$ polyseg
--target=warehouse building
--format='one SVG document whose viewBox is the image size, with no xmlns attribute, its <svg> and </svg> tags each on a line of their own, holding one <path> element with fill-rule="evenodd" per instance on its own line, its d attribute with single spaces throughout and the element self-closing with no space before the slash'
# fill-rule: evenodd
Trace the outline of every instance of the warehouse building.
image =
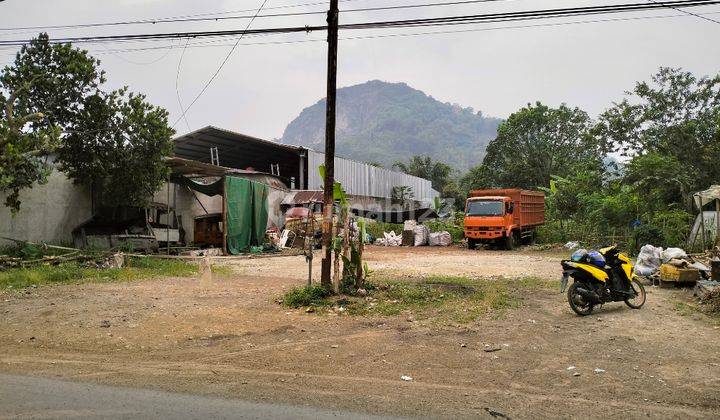
<svg viewBox="0 0 720 420">
<path fill-rule="evenodd" d="M 323 185 L 318 168 L 324 161 L 324 154 L 305 148 L 281 144 L 213 127 L 207 127 L 173 139 L 175 156 L 166 160 L 173 173 L 170 182 L 153 196 L 150 209 L 98 209 L 93 207 L 89 189 L 75 184 L 61 172 L 54 170 L 48 183 L 21 192 L 23 207 L 17 215 L 12 216 L 7 208 L 0 208 L 0 237 L 37 242 L 89 244 L 94 232 L 114 231 L 108 227 L 120 214 L 124 219 L 115 235 L 134 233 L 123 226 L 139 222 L 126 219 L 132 215 L 136 219 L 142 216 L 147 227 L 146 232 L 157 237 L 159 242 L 196 243 L 199 237 L 195 228 L 212 219 L 226 224 L 228 180 L 241 180 L 265 189 L 267 219 L 261 219 L 267 228 L 284 226 L 284 212 L 288 207 L 308 205 L 314 201 L 302 197 L 317 197 Z M 335 162 L 336 181 L 341 182 L 356 207 L 381 214 L 390 211 L 393 187 L 411 187 L 415 198 L 410 208 L 426 208 L 439 194 L 432 189 L 430 181 L 398 172 L 347 159 L 336 157 Z M 259 232 L 264 226 L 253 226 Z M 113 241 L 109 239 L 104 242 L 113 245 Z M 7 243 L 0 238 L 0 244 Z"/>
</svg>

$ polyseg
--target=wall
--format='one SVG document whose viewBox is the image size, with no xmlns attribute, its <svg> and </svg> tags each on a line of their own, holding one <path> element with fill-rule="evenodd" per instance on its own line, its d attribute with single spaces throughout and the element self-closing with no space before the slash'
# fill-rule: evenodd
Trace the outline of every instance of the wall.
<svg viewBox="0 0 720 420">
<path fill-rule="evenodd" d="M 402 186 L 408 186 L 412 187 L 415 199 L 419 201 L 430 202 L 440 194 L 433 189 L 430 181 L 425 179 L 351 160 L 335 157 L 335 180 L 341 183 L 348 194 L 384 198 L 391 198 L 393 187 Z M 308 190 L 321 190 L 323 182 L 317 168 L 324 163 L 325 154 L 308 150 Z"/>
<path fill-rule="evenodd" d="M 6 196 L 0 193 L 0 236 L 21 240 L 27 240 L 33 242 L 45 242 L 55 244 L 72 244 L 72 230 L 77 226 L 91 217 L 91 202 L 89 188 L 74 185 L 62 172 L 54 170 L 49 177 L 47 185 L 36 185 L 32 188 L 21 192 L 20 197 L 22 202 L 20 211 L 13 217 L 9 209 L 3 205 Z M 0 239 L 0 245 L 6 245 L 12 242 Z"/>
<path fill-rule="evenodd" d="M 21 211 L 13 218 L 9 209 L 3 206 L 5 196 L 0 193 L 0 237 L 6 237 L 34 242 L 45 242 L 55 244 L 72 244 L 72 229 L 91 218 L 92 212 L 89 188 L 74 185 L 63 173 L 55 170 L 49 177 L 47 185 L 36 185 L 32 188 L 21 192 Z M 194 217 L 205 214 L 205 211 L 188 188 L 177 186 L 173 194 L 173 184 L 170 183 L 171 203 L 176 207 L 186 233 L 186 240 L 191 241 L 194 236 Z M 288 192 L 271 187 L 269 197 L 269 213 L 268 227 L 282 226 L 282 215 L 279 204 Z M 209 213 L 222 213 L 222 196 L 211 197 L 195 192 L 197 196 Z M 167 183 L 153 196 L 153 201 L 165 204 L 167 200 Z M 0 245 L 8 245 L 14 242 L 0 239 Z"/>
</svg>

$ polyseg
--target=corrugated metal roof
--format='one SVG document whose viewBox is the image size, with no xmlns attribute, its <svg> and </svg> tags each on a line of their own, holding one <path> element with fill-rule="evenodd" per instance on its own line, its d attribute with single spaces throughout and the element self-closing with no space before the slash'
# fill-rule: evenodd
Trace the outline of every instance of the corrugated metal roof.
<svg viewBox="0 0 720 420">
<path fill-rule="evenodd" d="M 255 170 L 270 172 L 270 165 L 280 165 L 280 175 L 287 181 L 293 176 L 298 184 L 304 176 L 306 189 L 311 190 L 320 190 L 323 184 L 317 168 L 324 163 L 324 154 L 306 148 L 273 142 L 214 127 L 209 126 L 175 138 L 175 155 L 182 158 L 210 164 L 210 148 L 218 148 L 221 166 L 243 169 L 251 167 Z M 432 189 L 431 181 L 403 173 L 336 156 L 335 161 L 335 179 L 342 184 L 348 194 L 371 197 L 390 198 L 394 187 L 407 186 L 411 187 L 416 200 L 429 202 L 441 194 Z M 302 169 L 301 165 L 301 155 L 306 155 Z"/>
</svg>

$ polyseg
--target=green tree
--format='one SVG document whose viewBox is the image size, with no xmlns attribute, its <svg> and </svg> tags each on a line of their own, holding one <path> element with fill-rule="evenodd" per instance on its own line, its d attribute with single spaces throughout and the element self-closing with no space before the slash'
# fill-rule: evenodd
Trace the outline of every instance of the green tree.
<svg viewBox="0 0 720 420">
<path fill-rule="evenodd" d="M 688 72 L 672 68 L 662 68 L 652 78 L 650 82 L 638 82 L 628 97 L 602 114 L 598 125 L 594 130 L 596 136 L 601 137 L 612 143 L 619 152 L 629 157 L 652 153 L 656 155 L 651 160 L 660 164 L 659 157 L 665 157 L 668 164 L 675 167 L 680 166 L 685 176 L 689 177 L 687 186 L 691 191 L 704 188 L 720 179 L 720 129 L 720 75 L 699 78 Z M 669 181 L 675 184 L 669 187 L 677 191 L 679 183 Z M 650 160 L 645 160 L 643 164 L 649 164 Z"/>
<path fill-rule="evenodd" d="M 392 167 L 401 171 L 407 174 L 430 180 L 433 188 L 437 191 L 442 192 L 446 185 L 451 181 L 451 177 L 453 170 L 450 166 L 442 162 L 434 161 L 428 156 L 418 155 L 411 158 L 407 163 L 399 161 L 394 163 Z"/>
<path fill-rule="evenodd" d="M 590 132 L 592 125 L 589 116 L 582 110 L 562 105 L 558 108 L 551 108 L 538 102 L 524 108 L 513 114 L 500 126 L 497 138 L 489 143 L 481 169 L 474 172 L 483 175 L 479 179 L 488 186 L 529 188 L 548 187 L 552 176 L 567 176 L 586 169 L 600 170 L 604 167 L 602 163 L 607 151 L 605 144 L 600 138 L 593 137 Z"/>
<path fill-rule="evenodd" d="M 0 123 L 0 143 L 3 162 L 11 162 L 13 166 L 6 164 L 1 171 L 0 190 L 12 192 L 5 203 L 16 211 L 20 206 L 18 191 L 29 187 L 35 182 L 43 182 L 50 170 L 45 156 L 57 147 L 59 169 L 67 172 L 75 182 L 93 186 L 106 204 L 143 205 L 168 174 L 161 158 L 172 153 L 171 142 L 172 130 L 168 125 L 166 111 L 146 103 L 143 95 L 127 94 L 127 88 L 107 93 L 102 90 L 106 75 L 99 67 L 100 61 L 93 58 L 85 51 L 68 44 L 50 44 L 47 34 L 42 34 L 18 52 L 13 64 L 5 67 L 0 75 L 0 101 L 11 106 L 11 112 L 6 112 L 5 122 Z"/>
<path fill-rule="evenodd" d="M 397 186 L 392 188 L 391 195 L 391 199 L 396 202 L 405 207 L 410 203 L 410 201 L 414 199 L 414 193 L 412 187 L 408 186 Z"/>
<path fill-rule="evenodd" d="M 86 117 L 78 120 L 74 130 L 65 138 L 58 150 L 60 168 L 79 183 L 90 185 L 95 189 L 100 202 L 106 205 L 134 205 L 143 206 L 162 185 L 169 174 L 163 158 L 172 154 L 171 136 L 175 133 L 168 125 L 168 114 L 166 110 L 149 104 L 145 101 L 145 96 L 127 93 L 126 88 L 106 94 L 92 96 L 88 101 L 94 104 L 87 112 Z"/>
<path fill-rule="evenodd" d="M 668 156 L 653 152 L 634 157 L 626 166 L 624 180 L 626 184 L 632 186 L 635 192 L 642 198 L 643 206 L 647 211 L 664 210 L 674 204 L 690 206 L 690 196 L 689 191 L 692 180 L 684 167 L 675 156 Z"/>
<path fill-rule="evenodd" d="M 0 120 L 0 191 L 6 195 L 5 206 L 9 207 L 13 214 L 20 210 L 20 202 L 19 196 L 20 191 L 31 186 L 35 183 L 45 183 L 51 167 L 46 162 L 45 156 L 52 151 L 58 141 L 59 135 L 57 130 L 42 128 L 35 130 L 27 131 L 23 128 L 29 124 L 36 123 L 46 117 L 41 113 L 36 113 L 18 116 L 14 108 L 18 94 L 29 87 L 27 86 L 7 97 L 0 90 L 0 109 L 2 113 Z"/>
</svg>

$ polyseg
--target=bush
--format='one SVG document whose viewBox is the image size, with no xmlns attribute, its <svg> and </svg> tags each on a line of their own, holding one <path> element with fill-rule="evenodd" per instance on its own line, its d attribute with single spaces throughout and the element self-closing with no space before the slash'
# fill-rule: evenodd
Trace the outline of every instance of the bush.
<svg viewBox="0 0 720 420">
<path fill-rule="evenodd" d="M 330 296 L 330 292 L 320 285 L 311 285 L 313 286 L 298 287 L 292 289 L 285 294 L 282 300 L 284 305 L 294 308 L 309 306 L 325 306 L 330 304 L 324 299 Z"/>
<path fill-rule="evenodd" d="M 444 220 L 439 220 L 427 222 L 424 223 L 429 229 L 431 232 L 435 232 L 446 231 L 450 233 L 452 237 L 453 242 L 456 243 L 461 242 L 464 238 L 464 224 L 462 223 L 459 225 L 457 224 L 455 219 L 442 219 Z"/>
<path fill-rule="evenodd" d="M 662 230 L 658 227 L 650 224 L 644 224 L 639 226 L 635 229 L 634 236 L 636 247 L 638 248 L 646 244 L 651 244 L 655 246 L 664 246 L 665 242 L 665 237 Z"/>
<path fill-rule="evenodd" d="M 656 213 L 651 220 L 651 224 L 660 228 L 662 232 L 665 242 L 658 246 L 671 247 L 684 247 L 688 239 L 693 218 L 693 216 L 685 211 L 681 210 L 670 210 Z M 645 244 L 638 244 L 641 246 Z"/>
<path fill-rule="evenodd" d="M 42 265 L 24 268 L 13 268 L 0 271 L 0 289 L 11 288 L 24 288 L 30 286 L 57 283 L 86 282 L 129 281 L 148 278 L 169 277 L 190 277 L 198 273 L 198 266 L 183 261 L 149 258 L 132 258 L 127 266 L 122 268 L 100 268 L 88 267 L 76 262 L 68 262 L 55 265 Z"/>
<path fill-rule="evenodd" d="M 366 232 L 370 234 L 373 239 L 384 238 L 383 233 L 393 231 L 398 236 L 402 235 L 403 228 L 403 224 L 397 224 L 368 220 L 368 222 L 366 225 Z"/>
</svg>

